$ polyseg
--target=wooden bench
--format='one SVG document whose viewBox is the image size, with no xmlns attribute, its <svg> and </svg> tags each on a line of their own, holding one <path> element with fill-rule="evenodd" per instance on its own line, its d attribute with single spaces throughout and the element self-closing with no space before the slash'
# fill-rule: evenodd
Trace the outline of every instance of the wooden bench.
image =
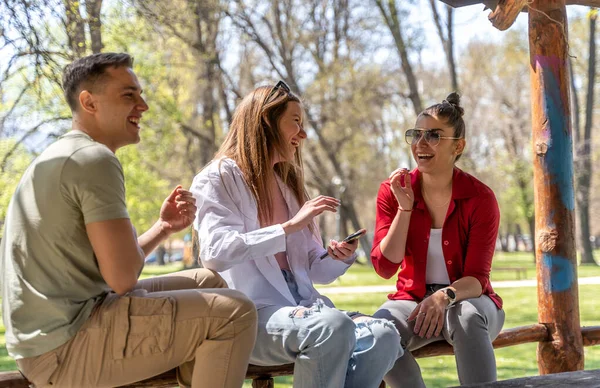
<svg viewBox="0 0 600 388">
<path fill-rule="evenodd" d="M 597 388 L 600 384 L 600 369 L 589 370 L 551 374 L 539 376 L 535 376 L 499 381 L 491 383 L 463 386 L 464 387 L 508 388 L 519 388 L 524 387 L 533 388 L 540 387 L 561 388 L 565 387 L 584 388 Z"/>
<path fill-rule="evenodd" d="M 498 271 L 511 271 L 516 272 L 517 278 L 517 280 L 526 279 L 527 279 L 527 268 L 521 267 L 493 267 L 491 272 Z"/>
<path fill-rule="evenodd" d="M 493 343 L 494 349 L 527 343 L 549 341 L 550 337 L 548 326 L 541 324 L 534 324 L 532 325 L 503 330 Z M 273 377 L 282 376 L 289 376 L 293 374 L 293 363 L 279 366 L 265 367 L 250 365 L 246 374 L 247 379 L 253 380 L 252 388 L 274 388 L 274 382 Z M 175 369 L 149 379 L 126 386 L 128 388 L 140 388 L 144 387 L 167 388 L 177 386 Z M 420 358 L 453 354 L 453 348 L 446 341 L 438 341 L 412 352 L 415 357 Z M 0 388 L 28 388 L 29 384 L 18 371 L 0 373 Z M 582 327 L 581 333 L 584 346 L 600 345 L 600 326 Z M 499 385 L 499 387 L 515 387 L 518 385 Z M 386 385 L 382 382 L 380 388 Z M 570 385 L 574 386 L 585 386 L 583 385 Z M 558 387 L 563 385 L 553 385 Z"/>
</svg>

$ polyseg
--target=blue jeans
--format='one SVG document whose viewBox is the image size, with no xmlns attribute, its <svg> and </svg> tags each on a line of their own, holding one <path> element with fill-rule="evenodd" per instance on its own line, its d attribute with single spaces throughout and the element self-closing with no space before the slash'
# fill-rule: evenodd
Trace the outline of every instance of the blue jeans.
<svg viewBox="0 0 600 388">
<path fill-rule="evenodd" d="M 311 306 L 267 306 L 258 311 L 258 332 L 256 344 L 251 357 L 251 363 L 265 366 L 295 363 L 294 376 L 294 388 L 377 388 L 384 376 L 393 366 L 395 362 L 403 353 L 398 332 L 392 323 L 385 319 L 376 319 L 365 316 L 355 316 L 355 321 L 346 313 L 326 305 L 319 299 Z"/>
</svg>

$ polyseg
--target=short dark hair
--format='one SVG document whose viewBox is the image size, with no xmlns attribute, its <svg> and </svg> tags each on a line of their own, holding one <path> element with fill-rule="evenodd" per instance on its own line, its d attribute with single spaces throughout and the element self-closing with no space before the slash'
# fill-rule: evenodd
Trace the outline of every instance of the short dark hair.
<svg viewBox="0 0 600 388">
<path fill-rule="evenodd" d="M 72 111 L 75 112 L 78 107 L 78 93 L 83 87 L 90 88 L 101 78 L 107 68 L 112 67 L 126 67 L 131 68 L 133 64 L 133 57 L 125 53 L 97 53 L 78 59 L 64 68 L 62 78 L 62 85 L 66 99 Z"/>
<path fill-rule="evenodd" d="M 466 134 L 466 128 L 464 120 L 463 121 L 464 110 L 460 105 L 460 96 L 457 92 L 452 92 L 440 103 L 435 104 L 427 108 L 420 113 L 419 116 L 434 116 L 439 119 L 444 119 L 448 125 L 452 126 L 454 130 L 453 133 L 453 137 L 464 138 Z M 462 154 L 458 154 L 455 161 L 459 160 Z"/>
</svg>

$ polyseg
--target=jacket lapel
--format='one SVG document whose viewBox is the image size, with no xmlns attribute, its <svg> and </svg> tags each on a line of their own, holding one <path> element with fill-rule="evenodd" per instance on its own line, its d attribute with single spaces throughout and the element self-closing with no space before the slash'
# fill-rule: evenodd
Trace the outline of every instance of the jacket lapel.
<svg viewBox="0 0 600 388">
<path fill-rule="evenodd" d="M 270 284 L 285 297 L 288 301 L 296 306 L 296 302 L 290 291 L 288 286 L 284 278 L 278 263 L 273 254 L 263 259 L 255 260 L 256 266 Z M 289 193 L 282 181 L 277 176 L 277 182 L 290 211 L 290 214 L 295 214 L 298 210 L 297 208 L 295 212 L 290 208 Z M 260 226 L 258 220 L 256 222 L 255 228 L 259 230 Z"/>
</svg>

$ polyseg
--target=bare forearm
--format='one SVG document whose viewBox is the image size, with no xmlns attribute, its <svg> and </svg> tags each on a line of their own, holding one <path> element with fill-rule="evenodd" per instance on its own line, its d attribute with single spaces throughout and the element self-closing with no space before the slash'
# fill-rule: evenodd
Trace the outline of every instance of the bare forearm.
<svg viewBox="0 0 600 388">
<path fill-rule="evenodd" d="M 479 297 L 482 293 L 482 289 L 481 284 L 477 278 L 470 276 L 465 277 L 461 278 L 456 281 L 449 286 L 454 289 L 456 294 L 456 300 L 458 301 L 467 299 L 471 298 L 475 298 Z"/>
<path fill-rule="evenodd" d="M 149 254 L 164 240 L 169 236 L 165 231 L 162 225 L 161 221 L 157 221 L 150 229 L 138 237 L 138 243 L 143 252 L 145 257 Z"/>
<path fill-rule="evenodd" d="M 411 213 L 407 212 L 399 211 L 395 217 L 386 236 L 382 240 L 380 244 L 380 249 L 383 255 L 389 260 L 394 263 L 401 263 L 405 254 L 406 244 Z"/>
</svg>

